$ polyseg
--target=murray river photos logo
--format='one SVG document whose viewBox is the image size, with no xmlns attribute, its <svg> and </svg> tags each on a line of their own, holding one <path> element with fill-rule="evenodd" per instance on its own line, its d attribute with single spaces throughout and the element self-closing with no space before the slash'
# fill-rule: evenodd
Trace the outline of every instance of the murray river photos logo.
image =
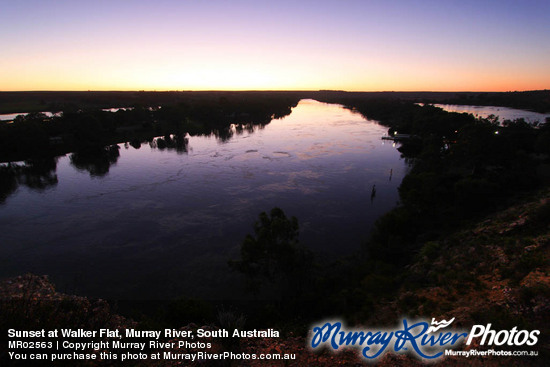
<svg viewBox="0 0 550 367">
<path fill-rule="evenodd" d="M 348 330 L 338 321 L 325 323 L 321 326 L 314 326 L 310 335 L 310 345 L 313 350 L 320 347 L 325 346 L 337 351 L 347 347 L 354 347 L 359 349 L 366 360 L 375 360 L 388 351 L 400 353 L 411 353 L 421 358 L 432 360 L 442 357 L 446 349 L 452 349 L 464 343 L 469 346 L 474 338 L 481 338 L 478 344 L 489 346 L 534 346 L 538 341 L 539 330 L 528 331 L 524 330 L 518 330 L 516 326 L 510 330 L 492 330 L 491 324 L 483 325 L 474 325 L 469 332 L 445 329 L 452 325 L 454 319 L 437 321 L 432 319 L 431 324 L 424 320 L 410 322 L 406 319 L 402 319 L 402 324 L 395 329 L 373 330 Z"/>
</svg>

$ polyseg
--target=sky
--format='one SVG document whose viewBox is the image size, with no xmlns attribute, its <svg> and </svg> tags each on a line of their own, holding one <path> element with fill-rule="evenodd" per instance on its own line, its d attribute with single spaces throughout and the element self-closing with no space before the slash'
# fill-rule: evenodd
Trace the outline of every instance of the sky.
<svg viewBox="0 0 550 367">
<path fill-rule="evenodd" d="M 544 0 L 427 0 L 319 0 L 315 1 L 207 0 L 0 0 L 0 91 L 37 90 L 309 90 L 330 89 L 354 91 L 512 91 L 550 89 L 550 0 Z"/>
</svg>

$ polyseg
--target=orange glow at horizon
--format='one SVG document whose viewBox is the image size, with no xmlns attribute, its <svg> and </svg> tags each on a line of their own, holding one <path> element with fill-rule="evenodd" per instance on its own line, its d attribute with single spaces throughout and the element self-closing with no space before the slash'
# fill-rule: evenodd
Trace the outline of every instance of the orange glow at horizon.
<svg viewBox="0 0 550 367">
<path fill-rule="evenodd" d="M 154 5 L 136 0 L 131 8 L 109 2 L 85 0 L 52 8 L 40 2 L 24 8 L 24 2 L 6 5 L 4 22 L 0 24 L 2 57 L 0 61 L 0 91 L 49 90 L 315 90 L 326 89 L 356 91 L 509 91 L 550 89 L 550 27 L 544 15 L 550 4 L 542 8 L 538 2 L 527 1 L 507 8 L 498 8 L 487 2 L 466 0 L 459 5 L 442 2 L 439 7 L 405 2 L 342 2 L 322 0 L 314 7 L 283 0 L 273 4 L 260 4 L 237 0 L 230 6 L 223 1 L 213 0 L 207 3 L 160 0 Z"/>
<path fill-rule="evenodd" d="M 389 65 L 372 70 L 367 67 L 363 69 L 353 65 L 349 65 L 330 74 L 323 68 L 298 64 L 288 69 L 255 65 L 246 65 L 244 60 L 240 68 L 238 60 L 232 64 L 206 64 L 201 67 L 162 68 L 151 65 L 130 65 L 126 67 L 96 70 L 79 62 L 76 67 L 64 67 L 42 64 L 40 68 L 33 68 L 26 65 L 19 70 L 16 69 L 4 76 L 0 88 L 4 91 L 49 90 L 315 90 L 326 89 L 356 91 L 512 91 L 549 89 L 550 85 L 550 77 L 542 78 L 536 73 L 519 76 L 510 73 L 502 74 L 497 72 L 490 74 L 485 71 L 447 70 L 434 66 L 423 69 L 409 70 Z"/>
</svg>

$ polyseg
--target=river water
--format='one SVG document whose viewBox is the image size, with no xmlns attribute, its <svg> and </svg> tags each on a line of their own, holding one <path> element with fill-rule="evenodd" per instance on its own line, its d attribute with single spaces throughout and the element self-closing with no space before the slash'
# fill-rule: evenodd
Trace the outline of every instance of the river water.
<svg viewBox="0 0 550 367">
<path fill-rule="evenodd" d="M 186 296 L 220 299 L 241 298 L 241 276 L 230 271 L 227 265 L 228 259 L 238 259 L 240 244 L 261 212 L 279 206 L 289 216 L 297 216 L 300 227 L 300 242 L 319 254 L 332 258 L 350 254 L 359 248 L 377 218 L 395 206 L 398 199 L 397 188 L 408 168 L 393 143 L 381 140 L 386 128 L 338 105 L 302 100 L 289 116 L 252 129 L 233 130 L 233 136 L 221 140 L 213 136 L 190 136 L 183 149 L 160 149 L 154 144 L 144 143 L 138 148 L 120 143 L 120 154 L 104 167 L 84 164 L 70 154 L 56 159 L 49 184 L 41 185 L 21 183 L 0 202 L 0 263 L 0 278 L 25 273 L 48 274 L 61 291 L 97 297 L 124 299 L 163 299 Z M 372 185 L 376 185 L 376 196 L 371 199 Z"/>
<path fill-rule="evenodd" d="M 522 118 L 527 122 L 533 123 L 536 122 L 544 123 L 546 118 L 550 118 L 550 114 L 546 113 L 546 114 L 523 110 L 505 107 L 491 106 L 462 105 L 440 104 L 434 104 L 434 106 L 438 107 L 450 112 L 466 113 L 474 115 L 476 117 L 486 118 L 491 115 L 498 116 L 500 122 L 507 120 L 511 121 Z"/>
</svg>

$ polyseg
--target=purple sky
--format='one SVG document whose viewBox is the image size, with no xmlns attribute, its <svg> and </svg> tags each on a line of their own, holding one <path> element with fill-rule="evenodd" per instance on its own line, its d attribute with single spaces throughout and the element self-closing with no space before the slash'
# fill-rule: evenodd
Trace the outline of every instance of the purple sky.
<svg viewBox="0 0 550 367">
<path fill-rule="evenodd" d="M 81 1 L 19 0 L 2 3 L 0 30 L 0 90 L 107 90 L 272 89 L 417 90 L 521 90 L 550 88 L 550 1 L 345 1 L 217 1 L 181 0 L 133 1 L 111 0 Z"/>
</svg>

